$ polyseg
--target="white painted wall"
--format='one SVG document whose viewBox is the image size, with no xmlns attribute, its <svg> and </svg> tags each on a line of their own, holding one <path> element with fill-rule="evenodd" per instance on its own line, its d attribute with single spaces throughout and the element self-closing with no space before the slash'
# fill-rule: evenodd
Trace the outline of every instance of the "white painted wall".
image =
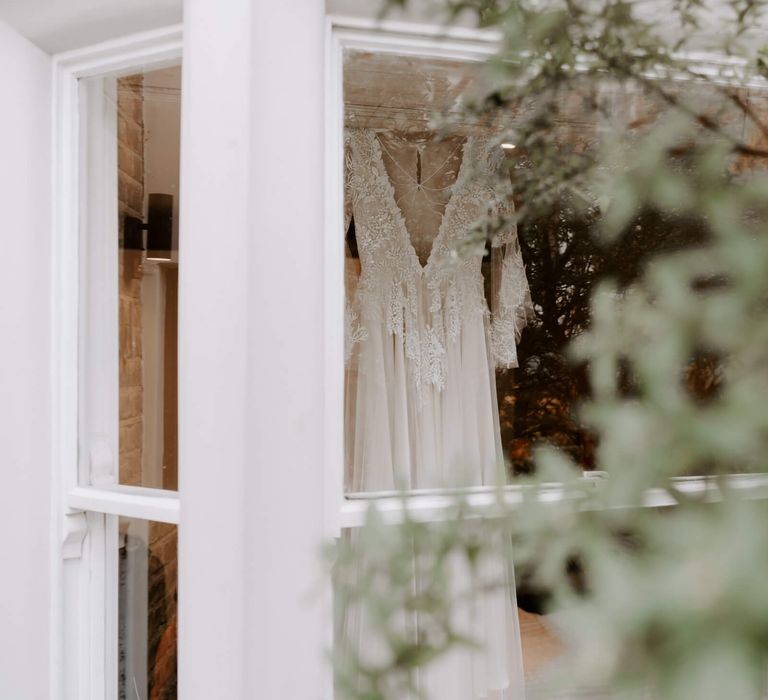
<svg viewBox="0 0 768 700">
<path fill-rule="evenodd" d="M 413 23 L 438 24 L 444 20 L 444 15 L 440 15 L 445 5 L 445 0 L 409 0 L 405 9 L 399 8 L 392 8 L 388 13 L 386 19 L 392 21 L 399 21 Z M 372 19 L 379 16 L 386 0 L 325 0 L 326 12 L 330 15 L 345 17 L 355 17 Z M 472 26 L 472 16 L 468 12 L 456 19 L 453 24 Z"/>
<path fill-rule="evenodd" d="M 179 536 L 179 696 L 186 700 L 239 699 L 248 697 L 243 692 L 247 659 L 243 645 L 245 630 L 244 527 L 246 496 L 244 492 L 245 450 L 248 423 L 244 377 L 247 371 L 248 243 L 251 230 L 247 197 L 251 169 L 249 136 L 251 63 L 250 0 L 186 0 L 182 92 L 182 164 L 179 258 L 179 486 L 182 506 Z M 185 382 L 184 377 L 196 377 L 195 383 Z"/>
<path fill-rule="evenodd" d="M 181 19 L 183 0 L 0 0 L 0 16 L 17 30 L 47 52 L 55 53 L 89 45 L 129 34 L 179 23 Z"/>
<path fill-rule="evenodd" d="M 252 77 L 250 223 L 248 239 L 249 283 L 248 293 L 247 458 L 245 473 L 246 519 L 245 582 L 247 594 L 245 612 L 246 646 L 249 670 L 244 698 L 318 700 L 324 696 L 331 620 L 317 598 L 317 585 L 321 581 L 320 548 L 324 534 L 324 399 L 325 357 L 324 281 L 325 143 L 324 101 L 325 15 L 322 3 L 315 0 L 294 0 L 290 2 L 256 2 L 252 4 Z"/>
<path fill-rule="evenodd" d="M 323 697 L 327 666 L 322 653 L 330 638 L 330 618 L 311 594 L 320 578 L 319 555 L 323 531 L 323 154 L 324 6 L 316 0 L 297 0 L 287 3 L 240 0 L 187 0 L 185 7 L 185 45 L 182 102 L 182 171 L 180 256 L 180 377 L 195 377 L 194 385 L 180 385 L 180 489 L 182 504 L 180 531 L 180 696 L 187 700 L 222 698 L 317 700 Z"/>
<path fill-rule="evenodd" d="M 48 697 L 50 634 L 50 530 L 51 496 L 49 407 L 51 398 L 49 374 L 50 274 L 50 64 L 50 58 L 0 20 L 0 222 L 0 238 L 3 264 L 0 276 L 0 528 L 3 560 L 0 602 L 0 698 L 38 700 Z"/>
</svg>

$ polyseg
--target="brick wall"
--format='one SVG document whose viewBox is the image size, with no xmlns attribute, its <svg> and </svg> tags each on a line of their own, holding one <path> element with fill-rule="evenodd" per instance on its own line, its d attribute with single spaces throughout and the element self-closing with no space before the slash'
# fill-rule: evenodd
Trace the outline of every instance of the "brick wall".
<svg viewBox="0 0 768 700">
<path fill-rule="evenodd" d="M 152 522 L 150 526 L 150 556 L 148 564 L 148 615 L 150 622 L 148 626 L 148 679 L 150 700 L 176 700 L 176 689 L 177 569 L 178 553 L 177 526 L 168 524 Z"/>
<path fill-rule="evenodd" d="M 124 250 L 121 244 L 119 266 L 119 371 L 120 375 L 119 480 L 121 484 L 142 485 L 143 427 L 142 281 L 143 277 L 142 251 Z M 147 668 L 150 699 L 176 698 L 176 602 L 177 580 L 177 531 L 174 525 L 152 522 L 149 526 L 148 559 L 148 617 Z M 118 80 L 118 165 L 119 217 L 122 228 L 125 215 L 130 215 L 143 220 L 145 195 L 144 170 L 145 139 L 143 113 L 144 109 L 144 75 L 133 75 Z M 171 462 L 172 469 L 165 487 L 176 488 L 176 401 L 175 288 L 174 284 L 169 319 L 171 333 L 166 329 L 166 373 L 164 411 L 165 459 Z"/>
<path fill-rule="evenodd" d="M 120 384 L 119 469 L 120 483 L 138 486 L 141 482 L 143 431 L 142 323 L 141 302 L 142 270 L 142 251 L 125 250 L 120 246 L 119 303 L 119 356 Z M 144 180 L 143 75 L 136 75 L 118 79 L 118 170 L 119 220 L 122 228 L 125 215 L 129 215 L 143 220 Z"/>
</svg>

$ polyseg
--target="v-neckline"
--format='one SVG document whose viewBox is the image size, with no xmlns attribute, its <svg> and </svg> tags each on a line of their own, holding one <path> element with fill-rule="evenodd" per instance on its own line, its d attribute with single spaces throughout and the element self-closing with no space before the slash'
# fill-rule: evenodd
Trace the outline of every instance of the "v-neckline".
<svg viewBox="0 0 768 700">
<path fill-rule="evenodd" d="M 461 146 L 461 161 L 454 181 L 450 186 L 451 192 L 444 209 L 435 235 L 431 243 L 429 253 L 424 264 L 422 264 L 412 240 L 403 212 L 398 203 L 395 194 L 394 185 L 388 172 L 383 157 L 383 147 L 376 132 L 372 130 L 372 136 L 375 147 L 375 151 L 378 163 L 381 169 L 381 176 L 386 180 L 388 187 L 386 188 L 390 198 L 390 202 L 399 224 L 402 235 L 410 253 L 418 266 L 422 274 L 429 268 L 445 229 L 450 212 L 455 202 L 457 184 L 461 182 L 467 160 L 468 145 L 473 136 L 467 136 Z"/>
</svg>

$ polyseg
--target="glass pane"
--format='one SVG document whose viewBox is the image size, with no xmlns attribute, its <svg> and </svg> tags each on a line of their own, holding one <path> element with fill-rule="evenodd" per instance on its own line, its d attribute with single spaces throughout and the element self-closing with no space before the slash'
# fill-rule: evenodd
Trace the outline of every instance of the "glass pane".
<svg viewBox="0 0 768 700">
<path fill-rule="evenodd" d="M 181 68 L 176 66 L 122 77 L 117 80 L 117 135 L 119 258 L 119 369 L 120 383 L 119 482 L 125 484 L 170 489 L 177 489 L 177 349 L 179 168 Z"/>
<path fill-rule="evenodd" d="M 704 216 L 681 215 L 649 206 L 637 211 L 614 242 L 594 234 L 600 222 L 600 208 L 596 200 L 582 207 L 571 194 L 564 192 L 548 208 L 538 207 L 522 220 L 518 232 L 534 305 L 534 319 L 523 332 L 518 349 L 519 370 L 497 375 L 502 441 L 510 474 L 532 473 L 535 445 L 550 442 L 566 452 L 585 470 L 594 468 L 598 442 L 578 411 L 579 404 L 589 397 L 588 367 L 569 358 L 566 351 L 571 341 L 589 328 L 591 294 L 600 280 L 611 279 L 622 292 L 639 279 L 658 254 L 695 247 L 707 241 L 711 230 Z M 564 90 L 556 99 L 557 120 L 556 143 L 563 153 L 587 158 L 618 133 L 627 144 L 661 123 L 674 110 L 659 96 L 639 85 L 585 82 L 581 87 Z M 681 83 L 663 85 L 663 89 L 696 112 L 711 116 L 723 130 L 756 146 L 760 138 L 736 102 L 741 101 L 758 114 L 765 113 L 768 93 L 764 90 Z M 690 361 L 684 372 L 688 389 L 695 400 L 706 400 L 717 392 L 720 361 L 704 352 Z M 686 149 L 702 135 L 690 132 L 690 141 L 680 144 L 680 153 L 669 153 L 673 168 L 689 171 L 696 167 L 686 155 Z M 763 165 L 756 159 L 740 155 L 731 162 L 734 174 Z M 533 119 L 538 105 L 533 101 L 514 116 L 513 124 L 525 124 Z M 522 153 L 516 172 L 532 170 Z M 631 379 L 625 376 L 623 392 L 634 391 Z M 585 107 L 594 96 L 595 107 Z"/>
<path fill-rule="evenodd" d="M 591 323 L 589 301 L 596 283 L 609 276 L 623 289 L 637 279 L 657 253 L 700 245 L 709 233 L 704 218 L 659 210 L 640 210 L 611 245 L 593 235 L 601 217 L 597 198 L 586 187 L 577 202 L 566 188 L 556 196 L 535 179 L 542 171 L 532 151 L 543 112 L 556 115 L 550 128 L 564 163 L 586 160 L 618 133 L 628 142 L 664 119 L 670 107 L 653 92 L 636 85 L 584 79 L 553 94 L 540 95 L 493 112 L 472 110 L 489 83 L 481 65 L 450 60 L 356 51 L 344 55 L 345 145 L 344 229 L 346 258 L 345 489 L 349 497 L 411 489 L 493 485 L 533 471 L 533 449 L 544 442 L 559 446 L 587 471 L 595 466 L 596 439 L 576 410 L 589 391 L 587 368 L 568 359 L 566 347 Z M 721 89 L 677 82 L 664 88 L 744 141 L 758 146 L 762 137 L 736 103 L 746 104 L 758 115 L 766 110 L 767 91 L 753 88 Z M 705 354 L 692 359 L 685 375 L 693 398 L 705 400 L 718 388 L 719 361 Z M 763 165 L 759 159 L 742 155 L 731 162 L 734 174 Z M 669 152 L 673 167 L 690 168 L 683 143 L 680 153 Z M 517 225 L 516 211 L 526 213 Z"/>
<path fill-rule="evenodd" d="M 118 687 L 120 700 L 174 700 L 177 696 L 177 526 L 138 519 L 119 518 L 120 546 L 119 556 L 118 633 Z"/>
</svg>

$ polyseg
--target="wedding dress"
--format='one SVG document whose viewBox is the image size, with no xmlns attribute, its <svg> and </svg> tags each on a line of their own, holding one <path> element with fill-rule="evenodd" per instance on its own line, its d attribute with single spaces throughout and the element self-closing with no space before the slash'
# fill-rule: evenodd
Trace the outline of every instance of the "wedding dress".
<svg viewBox="0 0 768 700">
<path fill-rule="evenodd" d="M 462 144 L 460 165 L 425 264 L 419 259 L 385 165 L 380 138 L 375 130 L 354 128 L 345 134 L 346 208 L 354 222 L 360 270 L 348 273 L 346 323 L 346 466 L 347 490 L 351 493 L 500 484 L 504 472 L 495 381 L 496 367 L 517 367 L 516 343 L 532 312 L 530 294 L 515 229 L 510 225 L 492 240 L 492 252 L 501 272 L 488 306 L 481 267 L 482 255 L 457 254 L 466 235 L 484 215 L 504 213 L 507 198 L 499 194 L 497 171 L 503 153 L 486 139 L 470 136 Z M 481 593 L 469 609 L 458 611 L 464 630 L 484 645 L 483 651 L 456 650 L 423 674 L 422 685 L 435 700 L 520 700 L 525 694 L 513 583 L 510 592 Z M 359 619 L 347 625 L 347 632 L 366 644 L 364 626 Z M 470 575 L 457 564 L 455 575 L 461 582 Z"/>
<path fill-rule="evenodd" d="M 502 152 L 494 153 L 485 139 L 470 136 L 464 143 L 461 164 L 426 263 L 423 267 L 414 249 L 385 166 L 377 132 L 367 129 L 347 130 L 346 179 L 347 200 L 354 222 L 361 269 L 359 280 L 348 282 L 347 331 L 347 363 L 356 374 L 348 387 L 347 446 L 348 492 L 362 492 L 498 484 L 502 454 L 495 383 L 495 367 L 517 367 L 516 344 L 532 310 L 528 285 L 515 230 L 510 226 L 492 242 L 496 255 L 504 247 L 499 286 L 492 316 L 485 296 L 480 255 L 457 257 L 456 248 L 482 215 L 506 206 L 497 193 L 495 170 Z"/>
</svg>

